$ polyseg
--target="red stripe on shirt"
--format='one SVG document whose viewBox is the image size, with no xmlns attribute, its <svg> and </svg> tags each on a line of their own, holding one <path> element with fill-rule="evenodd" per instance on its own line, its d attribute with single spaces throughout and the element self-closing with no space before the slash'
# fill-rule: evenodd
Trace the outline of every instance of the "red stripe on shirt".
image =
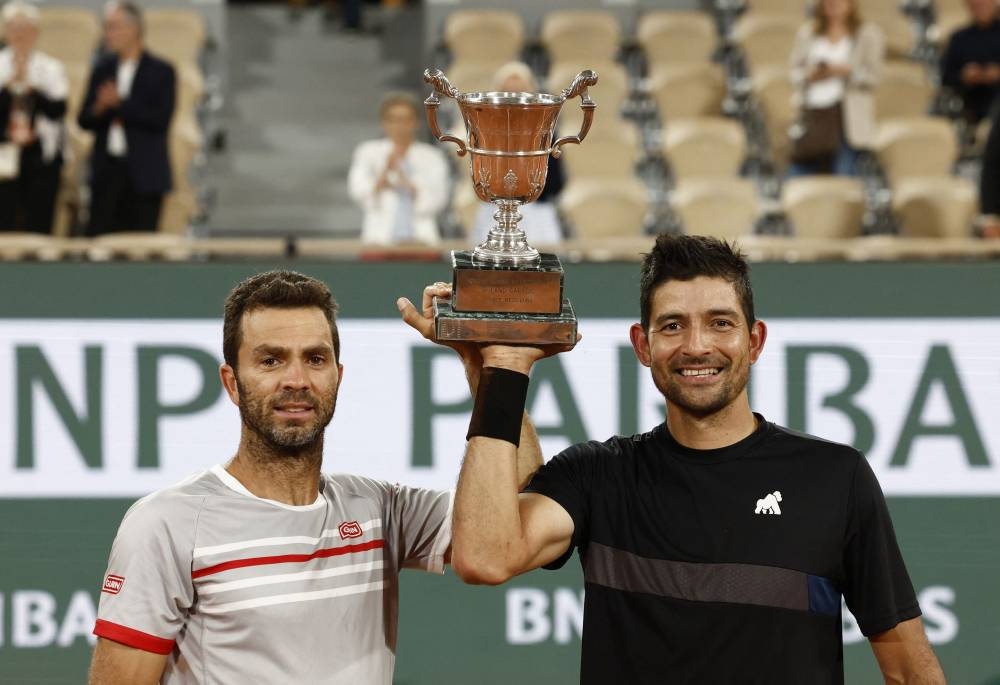
<svg viewBox="0 0 1000 685">
<path fill-rule="evenodd" d="M 191 579 L 195 579 L 233 569 L 254 566 L 284 563 L 300 563 L 319 558 L 325 558 L 366 551 L 385 547 L 384 540 L 378 539 L 368 542 L 318 550 L 310 554 L 291 554 L 239 559 L 221 563 L 194 571 Z"/>
<path fill-rule="evenodd" d="M 105 620 L 97 619 L 93 633 L 97 636 L 145 651 L 163 655 L 169 655 L 174 648 L 175 640 L 163 638 Z"/>
</svg>

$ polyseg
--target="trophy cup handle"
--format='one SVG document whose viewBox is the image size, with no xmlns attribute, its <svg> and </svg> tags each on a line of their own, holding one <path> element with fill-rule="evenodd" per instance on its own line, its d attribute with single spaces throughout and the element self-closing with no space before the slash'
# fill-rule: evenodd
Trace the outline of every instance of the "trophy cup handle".
<svg viewBox="0 0 1000 685">
<path fill-rule="evenodd" d="M 439 94 L 456 99 L 461 93 L 449 81 L 441 70 L 434 68 L 428 68 L 424 73 L 424 81 L 434 86 L 434 91 L 424 102 L 431 133 L 441 142 L 452 142 L 457 144 L 459 148 L 456 152 L 460 157 L 465 155 L 467 151 L 466 142 L 452 135 L 445 135 L 441 130 L 437 118 L 437 109 L 440 103 Z"/>
<path fill-rule="evenodd" d="M 591 70 L 586 70 L 579 73 L 568 88 L 562 91 L 563 97 L 567 100 L 577 96 L 581 97 L 581 108 L 583 112 L 583 119 L 579 133 L 574 136 L 565 136 L 558 139 L 552 144 L 551 153 L 554 158 L 558 158 L 562 152 L 561 147 L 566 144 L 580 144 L 584 139 L 592 126 L 594 111 L 596 105 L 589 96 L 588 87 L 596 85 L 598 78 L 597 73 Z"/>
</svg>

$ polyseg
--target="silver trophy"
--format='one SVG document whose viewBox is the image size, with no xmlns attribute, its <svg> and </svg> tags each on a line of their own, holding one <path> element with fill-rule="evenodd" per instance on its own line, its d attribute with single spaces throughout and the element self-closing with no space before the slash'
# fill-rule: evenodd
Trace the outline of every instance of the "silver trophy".
<svg viewBox="0 0 1000 685">
<path fill-rule="evenodd" d="M 439 69 L 426 69 L 423 79 L 435 88 L 425 102 L 430 129 L 439 141 L 456 143 L 458 156 L 470 155 L 469 167 L 477 197 L 497 206 L 488 239 L 471 251 L 453 251 L 453 291 L 451 300 L 437 303 L 437 331 L 439 339 L 575 344 L 576 319 L 569 301 L 563 297 L 563 269 L 556 254 L 542 254 L 528 244 L 521 222 L 520 206 L 536 200 L 545 186 L 549 155 L 558 158 L 563 145 L 582 142 L 591 126 L 596 105 L 589 97 L 588 88 L 597 84 L 597 74 L 590 70 L 580 72 L 569 87 L 558 93 L 474 92 L 461 94 Z M 467 129 L 467 140 L 442 133 L 436 117 L 441 95 L 456 99 Z M 567 100 L 580 96 L 583 120 L 578 134 L 552 140 L 560 111 Z"/>
</svg>

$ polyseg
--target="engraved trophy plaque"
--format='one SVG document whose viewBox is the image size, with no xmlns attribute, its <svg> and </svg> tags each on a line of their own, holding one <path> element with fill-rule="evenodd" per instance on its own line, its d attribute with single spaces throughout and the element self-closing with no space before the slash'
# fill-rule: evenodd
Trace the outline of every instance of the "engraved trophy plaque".
<svg viewBox="0 0 1000 685">
<path fill-rule="evenodd" d="M 587 90 L 598 82 L 596 73 L 589 70 L 579 73 L 570 86 L 558 94 L 502 92 L 459 92 L 439 69 L 427 69 L 423 79 L 435 89 L 425 102 L 430 129 L 439 141 L 457 143 L 459 156 L 469 155 L 469 166 L 477 197 L 496 206 L 494 222 L 486 240 L 473 250 L 452 251 L 452 299 L 435 301 L 435 326 L 438 339 L 535 344 L 576 344 L 577 321 L 569 300 L 563 297 L 563 269 L 557 255 L 539 252 L 528 244 L 518 208 L 537 199 L 545 186 L 549 154 L 558 158 L 563 145 L 581 142 L 589 131 L 596 106 Z M 436 118 L 441 95 L 456 99 L 466 125 L 467 140 L 442 133 Z M 552 139 L 562 104 L 579 95 L 584 118 L 578 135 Z"/>
</svg>

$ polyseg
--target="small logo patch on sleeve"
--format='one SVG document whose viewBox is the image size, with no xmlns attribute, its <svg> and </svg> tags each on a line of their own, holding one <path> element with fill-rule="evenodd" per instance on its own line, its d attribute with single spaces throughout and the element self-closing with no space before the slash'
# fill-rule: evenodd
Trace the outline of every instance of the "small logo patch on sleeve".
<svg viewBox="0 0 1000 685">
<path fill-rule="evenodd" d="M 357 521 L 350 521 L 348 522 L 343 522 L 339 527 L 339 532 L 342 540 L 361 537 L 363 532 L 361 527 Z"/>
<path fill-rule="evenodd" d="M 106 578 L 103 585 L 102 592 L 110 594 L 118 594 L 122 588 L 125 581 L 124 577 L 112 574 L 109 574 Z"/>
</svg>

